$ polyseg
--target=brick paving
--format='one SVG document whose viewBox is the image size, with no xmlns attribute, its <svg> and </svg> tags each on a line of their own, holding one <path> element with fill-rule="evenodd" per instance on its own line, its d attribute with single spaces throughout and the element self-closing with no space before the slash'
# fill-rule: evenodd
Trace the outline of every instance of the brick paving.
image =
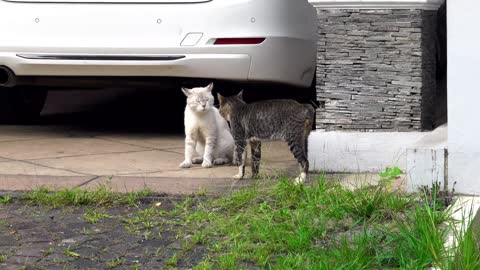
<svg viewBox="0 0 480 270">
<path fill-rule="evenodd" d="M 206 253 L 206 248 L 200 245 L 196 245 L 186 251 L 183 247 L 183 243 L 191 236 L 185 235 L 179 231 L 180 226 L 171 226 L 174 217 L 167 215 L 161 216 L 156 222 L 162 225 L 154 226 L 148 230 L 139 226 L 137 231 L 133 230 L 130 224 L 124 220 L 134 218 L 136 211 L 152 207 L 152 200 L 146 201 L 137 208 L 127 206 L 106 208 L 98 208 L 94 210 L 109 215 L 109 217 L 100 219 L 96 224 L 89 223 L 83 216 L 89 208 L 85 207 L 69 207 L 56 209 L 27 205 L 23 202 L 16 200 L 12 203 L 0 205 L 0 255 L 3 261 L 0 265 L 0 270 L 35 269 L 136 269 L 167 269 L 167 262 L 176 253 L 183 253 L 175 267 L 179 269 L 187 269 L 200 262 Z M 184 197 L 161 196 L 153 199 L 156 204 L 162 203 L 157 211 L 168 211 L 174 209 L 174 204 L 183 201 Z"/>
</svg>

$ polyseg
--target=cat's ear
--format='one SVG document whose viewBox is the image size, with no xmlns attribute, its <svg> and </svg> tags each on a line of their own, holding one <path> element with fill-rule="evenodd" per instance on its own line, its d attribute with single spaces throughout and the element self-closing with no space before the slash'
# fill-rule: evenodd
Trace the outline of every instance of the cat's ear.
<svg viewBox="0 0 480 270">
<path fill-rule="evenodd" d="M 220 104 L 223 104 L 225 100 L 225 97 L 223 96 L 219 93 L 217 93 L 217 97 L 219 101 Z"/>
<path fill-rule="evenodd" d="M 235 96 L 238 98 L 242 100 L 243 100 L 243 90 L 242 90 Z"/>
<path fill-rule="evenodd" d="M 190 89 L 183 87 L 181 88 L 183 92 L 185 95 L 186 96 L 188 97 L 191 93 L 191 89 Z"/>
<path fill-rule="evenodd" d="M 214 86 L 213 82 L 211 82 L 206 88 L 207 91 L 211 92 L 212 91 Z"/>
</svg>

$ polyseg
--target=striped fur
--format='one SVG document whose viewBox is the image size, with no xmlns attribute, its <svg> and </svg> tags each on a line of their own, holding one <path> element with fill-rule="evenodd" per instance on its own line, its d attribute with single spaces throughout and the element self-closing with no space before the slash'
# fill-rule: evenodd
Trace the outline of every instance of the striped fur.
<svg viewBox="0 0 480 270">
<path fill-rule="evenodd" d="M 244 177 L 245 169 L 245 161 L 244 154 L 247 143 L 250 143 L 252 152 L 252 175 L 255 176 L 259 173 L 259 165 L 261 157 L 261 139 L 283 140 L 287 143 L 292 153 L 299 163 L 301 170 L 301 174 L 297 181 L 303 182 L 309 169 L 308 156 L 308 137 L 310 133 L 314 119 L 315 110 L 312 105 L 301 104 L 293 100 L 270 100 L 247 104 L 243 100 L 241 91 L 238 95 L 230 97 L 224 97 L 219 94 L 218 98 L 220 102 L 220 113 L 230 124 L 231 130 L 235 143 L 235 147 L 233 159 L 233 163 L 239 166 L 239 174 L 234 177 L 240 179 Z"/>
</svg>

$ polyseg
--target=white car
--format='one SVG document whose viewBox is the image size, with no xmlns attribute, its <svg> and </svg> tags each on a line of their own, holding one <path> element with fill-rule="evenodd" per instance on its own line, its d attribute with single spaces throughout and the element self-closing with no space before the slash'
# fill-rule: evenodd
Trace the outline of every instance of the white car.
<svg viewBox="0 0 480 270">
<path fill-rule="evenodd" d="M 315 73 L 316 57 L 316 11 L 307 0 L 0 0 L 0 122 L 25 120 L 39 114 L 46 96 L 45 87 L 57 84 L 76 86 L 79 79 L 92 77 L 115 80 L 121 77 L 199 78 L 243 82 L 270 82 L 302 87 L 310 86 Z"/>
</svg>

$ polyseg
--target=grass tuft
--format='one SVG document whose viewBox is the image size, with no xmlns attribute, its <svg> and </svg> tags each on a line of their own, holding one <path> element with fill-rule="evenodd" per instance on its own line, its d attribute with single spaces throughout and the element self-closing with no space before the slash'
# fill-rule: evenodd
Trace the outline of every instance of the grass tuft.
<svg viewBox="0 0 480 270">
<path fill-rule="evenodd" d="M 162 233 L 171 230 L 176 233 L 175 239 L 181 243 L 181 251 L 173 254 L 165 262 L 167 268 L 174 268 L 184 264 L 186 259 L 200 247 L 207 250 L 205 257 L 199 259 L 192 269 L 385 269 L 425 269 L 433 266 L 439 269 L 480 269 L 479 229 L 469 225 L 457 228 L 458 222 L 467 223 L 468 216 L 459 221 L 452 220 L 452 210 L 447 205 L 453 197 L 449 193 L 447 201 L 436 184 L 432 189 L 424 189 L 421 194 L 411 195 L 392 190 L 389 184 L 401 171 L 390 169 L 384 173 L 382 184 L 374 186 L 362 186 L 354 190 L 343 187 L 339 181 L 321 177 L 310 185 L 296 185 L 288 178 L 282 177 L 260 181 L 253 185 L 219 197 L 209 197 L 201 192 L 195 196 L 188 196 L 183 202 L 175 203 L 174 209 L 162 210 L 160 201 L 147 207 L 138 205 L 142 198 L 151 195 L 149 191 L 126 194 L 115 193 L 105 188 L 93 191 L 86 191 L 78 189 L 64 190 L 53 193 L 45 189 L 38 189 L 26 194 L 25 199 L 29 204 L 55 207 L 68 206 L 88 206 L 83 218 L 92 224 L 110 216 L 101 211 L 112 205 L 128 205 L 135 209 L 127 217 L 111 216 L 124 222 L 127 230 L 146 239 L 162 238 Z M 125 258 L 116 258 L 106 264 L 111 268 L 125 264 Z M 453 231 L 455 240 L 452 247 L 444 245 L 448 234 Z M 77 258 L 79 254 L 67 249 L 65 255 Z M 92 231 L 84 228 L 83 233 L 89 235 Z"/>
<path fill-rule="evenodd" d="M 9 195 L 5 195 L 7 196 L 0 196 L 0 205 L 5 204 L 7 204 L 12 202 L 12 197 Z"/>
<path fill-rule="evenodd" d="M 321 178 L 312 185 L 294 185 L 290 179 L 282 178 L 275 182 L 261 183 L 233 192 L 229 195 L 205 201 L 194 201 L 191 197 L 178 207 L 175 214 L 180 214 L 190 231 L 196 232 L 191 240 L 194 244 L 201 243 L 209 248 L 209 255 L 195 269 L 242 269 L 246 268 L 297 269 L 420 269 L 444 263 L 448 253 L 443 244 L 449 229 L 442 224 L 449 221 L 450 213 L 432 202 L 438 201 L 424 195 L 414 196 L 391 190 L 387 185 L 366 186 L 353 190 L 345 188 L 337 181 Z"/>
<path fill-rule="evenodd" d="M 101 187 L 98 189 L 93 191 L 83 190 L 79 188 L 67 189 L 61 190 L 56 192 L 52 192 L 46 188 L 42 187 L 25 193 L 24 198 L 28 203 L 33 205 L 57 207 L 70 206 L 94 206 L 96 207 L 101 206 L 122 205 L 126 204 L 127 205 L 135 206 L 141 198 L 152 194 L 152 192 L 147 190 L 125 194 L 116 193 L 105 187 Z"/>
<path fill-rule="evenodd" d="M 126 260 L 127 259 L 118 257 L 116 258 L 111 260 L 107 262 L 107 266 L 110 268 L 115 268 L 115 267 L 123 265 L 126 261 Z"/>
</svg>

